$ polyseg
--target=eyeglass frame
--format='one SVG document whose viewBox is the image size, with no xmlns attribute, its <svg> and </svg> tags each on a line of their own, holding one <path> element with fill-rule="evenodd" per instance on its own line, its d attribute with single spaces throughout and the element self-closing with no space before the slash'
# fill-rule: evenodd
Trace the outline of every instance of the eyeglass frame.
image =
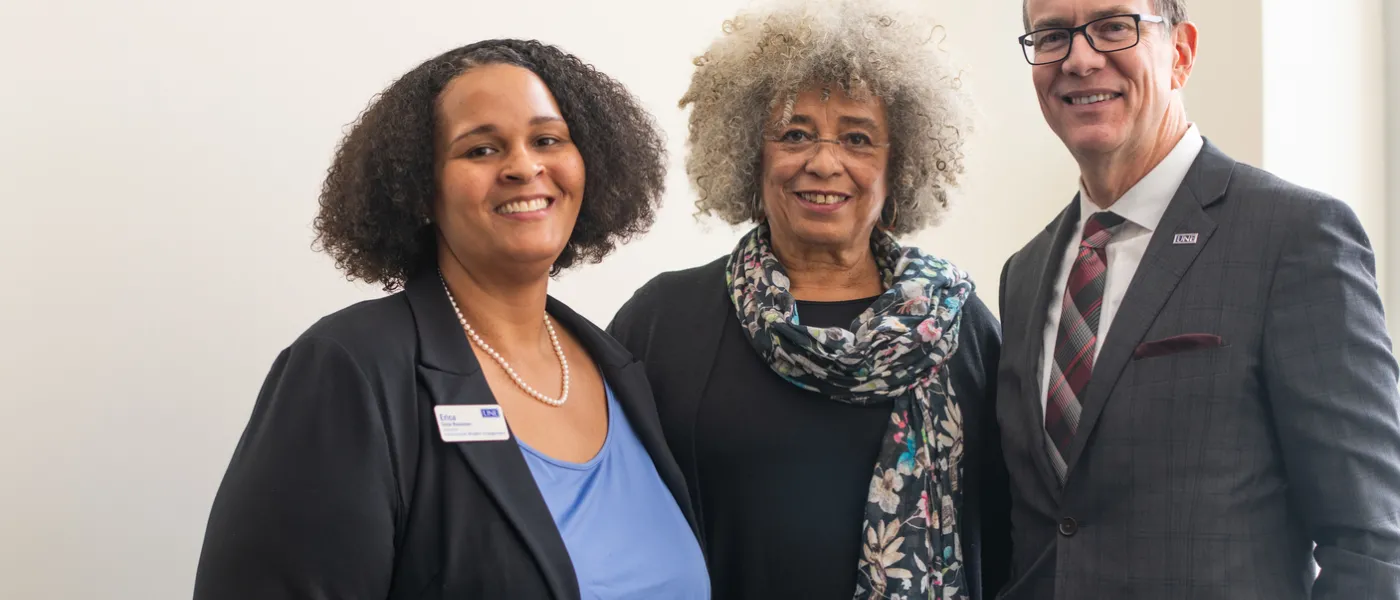
<svg viewBox="0 0 1400 600">
<path fill-rule="evenodd" d="M 1105 16 L 1097 18 L 1075 27 L 1048 27 L 1029 32 L 1018 37 L 1018 43 L 1022 48 L 1022 54 L 1026 61 L 1033 66 L 1040 66 L 1058 63 L 1067 60 L 1071 55 L 1076 34 L 1082 34 L 1091 49 L 1102 54 L 1122 51 L 1135 47 L 1140 43 L 1142 35 L 1141 26 L 1142 22 L 1165 24 L 1167 19 L 1158 15 L 1135 13 L 1126 13 Z M 1101 50 L 1096 47 L 1093 39 L 1087 30 L 1092 24 L 1121 17 L 1133 17 L 1137 38 L 1131 45 L 1111 50 Z M 1063 57 L 1056 60 L 1038 63 L 1032 61 L 1030 57 L 1026 55 L 1025 48 L 1033 46 L 1026 41 L 1030 36 L 1047 31 L 1067 31 L 1069 41 Z"/>
<path fill-rule="evenodd" d="M 823 138 L 812 135 L 810 140 L 811 146 L 801 152 L 806 153 L 810 153 L 813 148 L 818 148 L 817 144 L 824 143 L 834 144 L 837 148 L 844 150 L 844 146 L 839 138 Z M 781 140 L 781 136 L 770 136 L 766 135 L 762 137 L 765 141 L 781 145 L 790 144 Z M 872 140 L 866 146 L 876 149 L 890 148 L 891 142 L 878 143 Z"/>
</svg>

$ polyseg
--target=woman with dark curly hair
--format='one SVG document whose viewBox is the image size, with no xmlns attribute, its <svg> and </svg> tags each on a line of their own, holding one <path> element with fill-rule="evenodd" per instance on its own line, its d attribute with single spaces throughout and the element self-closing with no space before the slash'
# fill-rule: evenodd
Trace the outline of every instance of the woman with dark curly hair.
<svg viewBox="0 0 1400 600">
<path fill-rule="evenodd" d="M 734 224 L 755 223 L 730 254 L 705 266 L 660 275 L 639 290 L 617 315 L 609 330 L 646 364 L 666 436 L 685 473 L 699 514 L 715 595 L 724 598 L 882 599 L 901 598 L 975 599 L 994 596 L 1009 561 L 1009 494 L 994 410 L 994 386 L 1000 348 L 1000 327 L 966 274 L 948 262 L 895 240 L 935 221 L 961 172 L 968 114 L 951 67 L 936 46 L 940 36 L 929 19 L 874 0 L 794 1 L 738 16 L 698 61 L 682 106 L 690 106 L 688 170 L 700 210 Z"/>
<path fill-rule="evenodd" d="M 708 599 L 708 581 L 683 476 L 664 443 L 645 373 L 614 340 L 546 293 L 550 276 L 583 261 L 597 262 L 619 242 L 649 227 L 662 192 L 665 152 L 652 120 L 620 84 L 554 47 L 531 41 L 491 40 L 459 48 L 427 61 L 392 84 L 364 112 L 340 146 L 326 179 L 316 224 L 319 243 L 348 275 L 399 293 L 355 305 L 321 319 L 276 358 L 212 507 L 196 580 L 195 599 L 238 598 Z"/>
</svg>

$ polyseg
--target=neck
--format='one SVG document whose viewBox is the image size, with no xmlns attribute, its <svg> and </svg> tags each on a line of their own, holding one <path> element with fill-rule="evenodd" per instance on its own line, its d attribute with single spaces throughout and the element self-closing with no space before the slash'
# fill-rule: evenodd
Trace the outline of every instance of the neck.
<svg viewBox="0 0 1400 600">
<path fill-rule="evenodd" d="M 548 290 L 548 273 L 531 277 L 523 277 L 507 268 L 496 269 L 462 264 L 447 250 L 440 252 L 438 264 L 449 289 L 468 324 L 489 344 L 504 356 L 528 359 L 541 353 L 553 356 L 543 321 Z"/>
<path fill-rule="evenodd" d="M 1090 201 L 1101 209 L 1109 209 L 1127 192 L 1167 157 L 1189 129 L 1183 110 L 1171 110 L 1151 138 L 1144 143 L 1102 154 L 1075 154 L 1081 169 L 1081 179 Z"/>
<path fill-rule="evenodd" d="M 778 235 L 772 235 L 772 245 L 775 256 L 787 272 L 790 283 L 790 292 L 795 299 L 811 301 L 840 301 L 867 298 L 881 294 L 884 290 L 881 277 L 868 241 L 855 247 L 845 248 L 812 247 L 784 239 Z"/>
</svg>

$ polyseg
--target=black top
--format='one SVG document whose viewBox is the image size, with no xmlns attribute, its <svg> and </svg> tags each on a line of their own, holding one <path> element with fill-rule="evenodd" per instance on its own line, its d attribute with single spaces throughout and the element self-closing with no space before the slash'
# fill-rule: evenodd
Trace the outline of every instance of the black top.
<svg viewBox="0 0 1400 600">
<path fill-rule="evenodd" d="M 322 319 L 280 354 L 268 375 L 212 506 L 195 580 L 194 600 L 348 598 L 373 599 L 534 599 L 577 600 L 581 595 L 569 554 L 515 439 L 446 444 L 440 437 L 434 413 L 436 405 L 495 405 L 496 401 L 435 273 L 409 280 L 404 292 L 353 306 Z M 665 444 L 643 368 L 611 337 L 552 298 L 546 308 L 559 325 L 574 333 L 596 363 L 662 478 L 695 528 L 690 501 L 680 469 Z"/>
<path fill-rule="evenodd" d="M 610 330 L 646 364 L 667 438 L 688 480 L 704 536 L 714 597 L 730 599 L 761 598 L 850 599 L 856 590 L 864 508 L 877 455 L 890 420 L 891 405 L 853 406 L 799 388 L 776 375 L 751 347 L 726 294 L 721 260 L 704 267 L 660 276 L 638 292 L 619 313 Z M 1000 587 L 1009 563 L 1009 499 L 993 410 L 995 372 L 1000 348 L 999 326 L 987 307 L 975 295 L 964 305 L 959 348 L 949 363 L 951 381 L 964 415 L 965 445 L 963 505 L 960 515 L 964 556 L 973 599 L 983 597 L 983 586 Z M 847 327 L 875 298 L 833 303 L 798 302 L 802 325 Z"/>
</svg>

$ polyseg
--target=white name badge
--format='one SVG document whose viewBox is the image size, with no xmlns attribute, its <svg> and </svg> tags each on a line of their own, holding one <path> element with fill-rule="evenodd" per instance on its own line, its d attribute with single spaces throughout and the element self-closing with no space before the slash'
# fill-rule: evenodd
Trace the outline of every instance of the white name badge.
<svg viewBox="0 0 1400 600">
<path fill-rule="evenodd" d="M 442 441 L 451 443 L 464 442 L 497 441 L 510 439 L 510 434 L 502 411 L 499 405 L 436 405 L 435 412 Z"/>
</svg>

